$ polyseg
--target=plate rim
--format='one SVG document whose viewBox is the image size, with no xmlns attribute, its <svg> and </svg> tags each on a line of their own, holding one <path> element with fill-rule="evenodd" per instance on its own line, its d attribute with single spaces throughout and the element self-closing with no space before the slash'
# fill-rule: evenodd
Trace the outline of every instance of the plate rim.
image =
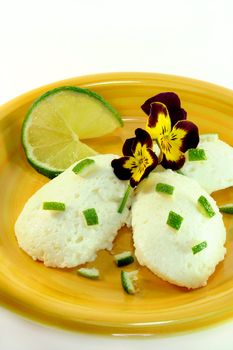
<svg viewBox="0 0 233 350">
<path fill-rule="evenodd" d="M 191 78 L 167 74 L 143 72 L 117 72 L 115 73 L 102 73 L 89 75 L 85 75 L 78 77 L 70 78 L 63 80 L 57 81 L 53 83 L 47 84 L 27 92 L 11 100 L 0 107 L 0 123 L 6 115 L 14 110 L 24 102 L 25 103 L 34 98 L 35 95 L 38 95 L 52 88 L 62 84 L 70 84 L 74 83 L 83 86 L 87 85 L 91 89 L 91 84 L 96 85 L 104 81 L 106 84 L 110 84 L 110 82 L 128 85 L 130 83 L 135 84 L 136 80 L 139 85 L 144 81 L 153 81 L 158 78 L 162 81 L 167 81 L 178 82 L 184 87 L 184 82 L 191 86 L 198 86 L 202 90 L 204 89 L 213 93 L 220 90 L 225 99 L 228 96 L 233 97 L 233 90 L 214 84 Z M 120 327 L 118 328 L 124 333 L 130 331 L 135 331 L 135 325 L 124 324 L 125 330 Z M 100 327 L 105 327 L 108 325 L 101 325 L 100 322 L 97 326 L 99 334 L 100 332 Z M 91 323 L 89 323 L 92 329 L 96 326 Z M 109 326 L 107 333 L 111 332 L 111 326 Z M 116 330 L 116 325 L 113 326 L 114 330 Z M 233 106 L 233 101 L 229 104 Z M 79 326 L 83 324 L 78 322 Z M 34 318 L 38 320 L 38 316 Z M 141 324 L 139 328 L 143 328 Z M 145 328 L 147 325 L 145 322 Z"/>
</svg>

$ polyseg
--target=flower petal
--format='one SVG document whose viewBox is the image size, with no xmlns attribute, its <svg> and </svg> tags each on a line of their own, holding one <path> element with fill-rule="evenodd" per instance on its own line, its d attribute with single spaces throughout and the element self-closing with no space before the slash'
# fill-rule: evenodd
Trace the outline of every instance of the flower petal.
<svg viewBox="0 0 233 350">
<path fill-rule="evenodd" d="M 144 163 L 140 166 L 140 165 L 136 168 L 133 171 L 132 176 L 130 180 L 130 185 L 133 187 L 137 186 L 139 182 L 149 175 L 150 172 L 156 167 L 158 163 L 158 159 L 154 152 L 150 149 L 144 149 L 143 152 L 144 159 Z"/>
<path fill-rule="evenodd" d="M 132 174 L 131 170 L 130 168 L 126 168 L 124 167 L 125 163 L 132 157 L 123 157 L 116 159 L 112 160 L 111 165 L 113 168 L 114 174 L 121 180 L 128 180 L 131 178 Z"/>
<path fill-rule="evenodd" d="M 135 145 L 136 139 L 135 137 L 133 138 L 126 139 L 126 141 L 124 143 L 122 150 L 124 156 L 133 156 L 133 150 L 135 149 Z"/>
<path fill-rule="evenodd" d="M 153 146 L 153 142 L 149 133 L 143 129 L 139 128 L 138 127 L 135 131 L 135 133 L 136 137 L 127 139 L 126 140 L 123 146 L 122 151 L 124 156 L 133 156 L 134 154 L 138 143 L 140 143 L 142 146 L 145 145 L 149 148 L 152 148 Z"/>
<path fill-rule="evenodd" d="M 153 139 L 157 139 L 159 137 L 164 135 L 168 135 L 171 131 L 171 123 L 168 111 L 165 105 L 159 102 L 155 102 L 151 104 L 151 108 L 149 117 L 147 122 L 146 129 L 150 134 Z"/>
<path fill-rule="evenodd" d="M 179 170 L 184 165 L 185 161 L 185 157 L 183 153 L 181 152 L 176 152 L 172 159 L 167 159 L 167 158 L 165 154 L 163 154 L 163 158 L 161 162 L 161 165 L 166 169 Z"/>
<path fill-rule="evenodd" d="M 155 102 L 159 102 L 165 104 L 168 110 L 171 120 L 172 127 L 174 125 L 175 125 L 178 120 L 185 120 L 187 116 L 187 115 L 186 111 L 182 108 L 181 107 L 180 99 L 179 99 L 178 95 L 173 92 L 165 92 L 156 95 L 148 99 L 141 107 L 144 112 L 148 115 L 150 115 L 151 104 Z"/>
<path fill-rule="evenodd" d="M 185 120 L 186 120 L 187 116 L 187 112 L 182 108 L 178 109 L 180 110 L 175 111 L 171 111 L 171 114 L 170 113 L 170 112 L 169 112 L 171 120 L 172 128 L 178 121 Z"/>
<path fill-rule="evenodd" d="M 158 139 L 159 145 L 163 153 L 163 158 L 161 164 L 166 168 L 171 168 L 172 170 L 176 170 L 180 169 L 183 165 L 185 160 L 184 153 L 190 148 L 196 148 L 199 142 L 199 138 L 198 129 L 196 125 L 189 121 L 179 121 L 173 128 L 169 136 L 167 137 L 162 137 Z"/>
<path fill-rule="evenodd" d="M 152 148 L 153 146 L 153 142 L 150 135 L 146 130 L 139 128 L 138 127 L 135 131 L 136 138 L 136 142 L 140 142 L 142 146 L 145 145 L 146 145 L 147 148 Z"/>
<path fill-rule="evenodd" d="M 195 124 L 190 121 L 178 121 L 174 127 L 173 128 L 171 134 L 171 138 L 176 136 L 183 135 L 182 138 L 182 143 L 180 147 L 180 151 L 184 153 L 189 149 L 192 148 L 196 148 L 199 142 L 199 135 L 198 128 Z"/>
</svg>

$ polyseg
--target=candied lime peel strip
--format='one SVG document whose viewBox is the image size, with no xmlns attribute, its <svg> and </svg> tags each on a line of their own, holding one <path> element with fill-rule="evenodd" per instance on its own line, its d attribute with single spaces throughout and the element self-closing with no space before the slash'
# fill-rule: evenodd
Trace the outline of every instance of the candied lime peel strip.
<svg viewBox="0 0 233 350">
<path fill-rule="evenodd" d="M 205 155 L 205 150 L 200 148 L 195 148 L 197 149 L 189 149 L 188 151 L 188 155 L 189 161 L 200 161 L 207 160 L 206 153 Z"/>
<path fill-rule="evenodd" d="M 215 211 L 213 209 L 211 205 L 207 199 L 207 198 L 202 195 L 198 198 L 198 202 L 201 207 L 204 211 L 206 215 L 210 218 L 214 216 L 215 215 Z"/>
<path fill-rule="evenodd" d="M 157 183 L 155 190 L 158 192 L 160 192 L 170 195 L 174 194 L 173 193 L 175 188 L 174 187 L 174 186 L 164 183 Z"/>
<path fill-rule="evenodd" d="M 176 213 L 172 211 L 170 211 L 168 216 L 167 223 L 166 221 L 167 225 L 168 225 L 176 230 L 179 230 L 183 221 L 183 217 Z"/>
<path fill-rule="evenodd" d="M 98 216 L 96 211 L 95 208 L 88 208 L 83 211 L 83 214 L 85 218 L 87 226 L 91 226 L 96 225 L 99 223 Z"/>
<path fill-rule="evenodd" d="M 76 164 L 72 170 L 75 174 L 80 174 L 80 173 L 82 174 L 85 169 L 91 165 L 95 164 L 95 161 L 92 159 L 91 159 L 88 158 L 84 159 L 80 161 Z"/>
<path fill-rule="evenodd" d="M 138 276 L 138 270 L 133 271 L 129 272 L 123 271 L 122 269 L 121 274 L 121 283 L 123 288 L 127 294 L 131 294 L 132 295 L 136 293 L 136 289 L 135 284 L 137 280 Z"/>
<path fill-rule="evenodd" d="M 120 204 L 118 208 L 117 212 L 121 214 L 123 211 L 125 207 L 129 196 L 132 189 L 133 188 L 129 185 L 128 185 L 125 192 Z"/>
<path fill-rule="evenodd" d="M 131 252 L 129 251 L 124 251 L 124 252 L 114 255 L 114 260 L 117 266 L 120 267 L 128 265 L 134 262 L 134 258 Z"/>
<path fill-rule="evenodd" d="M 192 247 L 192 251 L 194 255 L 200 252 L 206 248 L 207 248 L 207 242 L 205 241 L 202 242 Z"/>
<path fill-rule="evenodd" d="M 43 210 L 48 210 L 61 211 L 65 211 L 66 208 L 65 203 L 61 202 L 44 202 L 43 205 Z"/>
<path fill-rule="evenodd" d="M 219 206 L 219 211 L 223 213 L 229 214 L 233 214 L 233 204 L 224 204 L 226 205 Z"/>
<path fill-rule="evenodd" d="M 77 274 L 78 274 L 86 278 L 93 279 L 98 279 L 100 275 L 99 270 L 95 268 L 81 268 L 77 270 Z"/>
</svg>

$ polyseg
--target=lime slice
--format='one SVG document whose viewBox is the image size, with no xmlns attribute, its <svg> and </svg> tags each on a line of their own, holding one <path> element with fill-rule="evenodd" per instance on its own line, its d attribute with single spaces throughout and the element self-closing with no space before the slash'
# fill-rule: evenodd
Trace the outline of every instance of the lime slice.
<svg viewBox="0 0 233 350">
<path fill-rule="evenodd" d="M 123 122 L 117 111 L 106 101 L 99 95 L 89 90 L 71 86 L 64 86 L 48 91 L 37 99 L 30 108 L 25 118 L 22 129 L 22 143 L 29 163 L 38 171 L 48 177 L 53 178 L 63 171 L 76 161 L 97 154 L 94 150 L 79 140 L 86 139 L 102 136 L 112 132 L 118 127 L 123 126 Z"/>
</svg>

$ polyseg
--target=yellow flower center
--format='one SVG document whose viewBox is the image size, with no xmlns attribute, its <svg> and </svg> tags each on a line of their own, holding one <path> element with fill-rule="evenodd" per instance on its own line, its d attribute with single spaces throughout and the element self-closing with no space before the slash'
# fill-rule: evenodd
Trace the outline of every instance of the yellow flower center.
<svg viewBox="0 0 233 350">
<path fill-rule="evenodd" d="M 171 141 L 169 133 L 168 135 L 163 135 L 160 140 L 161 147 L 164 153 L 170 152 L 172 147 L 170 141 Z"/>
</svg>

